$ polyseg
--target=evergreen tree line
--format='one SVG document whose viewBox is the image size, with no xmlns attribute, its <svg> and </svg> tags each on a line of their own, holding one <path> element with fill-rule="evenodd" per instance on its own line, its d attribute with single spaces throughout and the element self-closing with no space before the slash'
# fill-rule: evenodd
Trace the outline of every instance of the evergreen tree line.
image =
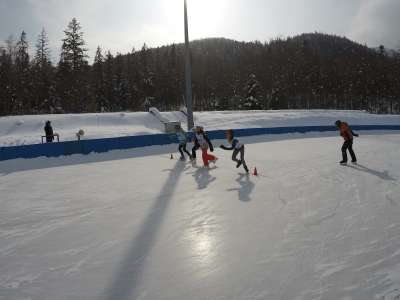
<svg viewBox="0 0 400 300">
<path fill-rule="evenodd" d="M 199 110 L 284 109 L 362 109 L 377 113 L 400 113 L 400 52 L 386 50 L 383 46 L 372 49 L 339 36 L 315 33 L 283 39 L 276 39 L 265 43 L 255 42 L 239 42 L 222 38 L 198 40 L 191 43 L 191 52 L 193 64 L 193 81 L 194 109 Z M 177 110 L 184 104 L 184 45 L 176 44 L 151 49 L 144 45 L 140 51 L 133 50 L 129 53 L 113 55 L 98 47 L 92 64 L 89 64 L 82 28 L 74 17 L 64 32 L 60 58 L 56 66 L 52 63 L 46 31 L 42 30 L 37 40 L 34 57 L 30 57 L 26 32 L 22 33 L 16 42 L 10 37 L 0 49 L 0 115 L 21 114 L 139 111 L 151 104 L 163 110 Z"/>
</svg>

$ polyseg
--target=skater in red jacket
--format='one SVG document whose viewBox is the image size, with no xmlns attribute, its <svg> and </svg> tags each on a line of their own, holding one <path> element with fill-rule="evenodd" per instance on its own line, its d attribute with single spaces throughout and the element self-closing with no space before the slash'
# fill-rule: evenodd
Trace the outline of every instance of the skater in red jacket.
<svg viewBox="0 0 400 300">
<path fill-rule="evenodd" d="M 352 163 L 356 163 L 357 159 L 352 147 L 353 147 L 353 138 L 354 136 L 359 137 L 357 136 L 359 135 L 354 133 L 346 122 L 343 122 L 339 120 L 335 122 L 335 125 L 339 128 L 340 132 L 340 135 L 344 138 L 344 142 L 342 148 L 341 147 L 342 155 L 342 160 L 339 164 L 347 164 L 347 150 L 348 150 L 350 154 L 352 159 Z"/>
</svg>

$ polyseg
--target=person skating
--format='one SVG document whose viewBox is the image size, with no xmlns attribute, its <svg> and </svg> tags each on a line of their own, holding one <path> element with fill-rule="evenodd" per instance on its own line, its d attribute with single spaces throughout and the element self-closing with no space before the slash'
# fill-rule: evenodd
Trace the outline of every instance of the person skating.
<svg viewBox="0 0 400 300">
<path fill-rule="evenodd" d="M 234 137 L 234 131 L 232 130 L 227 130 L 227 131 L 226 135 L 228 143 L 232 146 L 228 147 L 227 147 L 223 145 L 220 146 L 221 149 L 226 150 L 233 150 L 232 156 L 232 160 L 237 163 L 236 168 L 239 168 L 242 164 L 247 174 L 248 172 L 249 174 L 249 170 L 245 161 L 244 154 L 245 156 L 245 149 L 244 144 L 240 143 L 239 140 Z M 237 157 L 240 152 L 240 161 Z"/>
<path fill-rule="evenodd" d="M 347 150 L 348 150 L 352 159 L 352 163 L 357 163 L 357 159 L 353 149 L 353 136 L 358 137 L 358 134 L 354 133 L 346 122 L 343 122 L 339 120 L 338 119 L 335 123 L 335 125 L 339 128 L 340 132 L 340 135 L 344 138 L 344 142 L 342 148 L 341 147 L 342 155 L 342 160 L 339 164 L 347 164 L 348 159 L 347 156 Z"/>
<path fill-rule="evenodd" d="M 48 119 L 48 121 L 46 121 L 44 129 L 46 138 L 46 142 L 48 143 L 52 143 L 54 140 L 54 134 L 53 129 L 51 125 L 51 123 Z"/>
<path fill-rule="evenodd" d="M 207 135 L 204 131 L 202 127 L 198 126 L 197 125 L 194 129 L 193 142 L 194 140 L 194 146 L 192 150 L 192 159 L 195 160 L 196 158 L 196 149 L 197 151 L 200 147 L 202 151 L 202 156 L 204 167 L 208 167 L 210 161 L 215 163 L 217 159 L 215 156 L 208 153 L 208 148 L 212 153 L 214 150 L 214 148 L 210 140 Z"/>
<path fill-rule="evenodd" d="M 176 129 L 176 133 L 179 144 L 178 149 L 181 155 L 181 160 L 185 160 L 186 159 L 184 153 L 186 153 L 190 159 L 192 158 L 191 154 L 189 152 L 186 147 L 187 145 L 187 139 L 188 141 L 187 135 L 181 127 L 181 126 L 178 125 L 174 128 Z"/>
</svg>

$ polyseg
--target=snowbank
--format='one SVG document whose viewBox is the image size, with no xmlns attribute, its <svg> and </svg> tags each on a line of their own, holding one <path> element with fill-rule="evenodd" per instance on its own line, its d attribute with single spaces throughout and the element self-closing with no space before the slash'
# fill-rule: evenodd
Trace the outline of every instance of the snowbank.
<svg viewBox="0 0 400 300">
<path fill-rule="evenodd" d="M 0 146 L 10 146 L 40 143 L 45 121 L 51 119 L 55 132 L 59 133 L 62 141 L 76 140 L 76 131 L 81 129 L 85 130 L 85 139 L 131 136 L 159 133 L 164 132 L 164 125 L 152 114 L 144 112 L 136 112 L 134 113 L 75 114 L 53 115 L 19 116 L 4 117 L 0 118 Z M 338 119 L 345 120 L 351 124 L 364 125 L 387 125 L 400 124 L 400 116 L 376 115 L 358 111 L 310 110 L 282 110 L 280 111 L 235 111 L 213 112 L 199 112 L 194 115 L 195 123 L 203 126 L 208 130 L 213 130 L 233 128 L 251 128 L 297 126 L 331 125 Z M 181 121 L 183 126 L 186 127 L 186 116 L 181 112 L 162 112 L 161 116 L 170 121 Z"/>
</svg>

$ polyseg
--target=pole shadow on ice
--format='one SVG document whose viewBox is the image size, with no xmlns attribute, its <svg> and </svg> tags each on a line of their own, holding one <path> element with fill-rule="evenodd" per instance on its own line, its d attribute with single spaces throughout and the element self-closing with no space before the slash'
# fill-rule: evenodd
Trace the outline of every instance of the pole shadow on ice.
<svg viewBox="0 0 400 300">
<path fill-rule="evenodd" d="M 247 174 L 240 174 L 238 178 L 235 180 L 240 184 L 240 188 L 234 188 L 228 189 L 226 190 L 230 192 L 233 191 L 237 191 L 239 200 L 244 202 L 248 202 L 252 200 L 250 196 L 255 186 L 253 182 L 252 182 Z"/>
<path fill-rule="evenodd" d="M 351 168 L 359 171 L 364 172 L 377 177 L 384 180 L 391 181 L 396 181 L 396 179 L 390 175 L 388 171 L 386 170 L 381 172 L 381 171 L 374 170 L 365 166 L 360 164 L 355 164 L 357 165 L 346 165 Z"/>
<path fill-rule="evenodd" d="M 184 164 L 177 162 L 171 171 L 167 180 L 164 184 L 143 222 L 136 236 L 131 243 L 120 263 L 119 269 L 114 276 L 110 285 L 105 291 L 104 299 L 109 300 L 117 300 L 137 299 L 137 289 L 140 284 L 142 275 L 145 269 L 147 259 L 157 239 L 158 232 L 162 226 L 168 207 L 172 199 L 179 180 L 184 170 Z"/>
</svg>

